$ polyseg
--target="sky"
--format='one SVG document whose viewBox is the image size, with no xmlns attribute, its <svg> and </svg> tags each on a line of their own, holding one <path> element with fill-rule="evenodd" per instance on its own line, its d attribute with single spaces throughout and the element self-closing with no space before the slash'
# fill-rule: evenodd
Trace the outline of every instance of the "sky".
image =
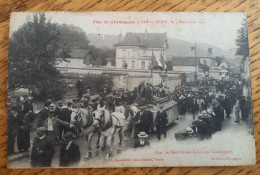
<svg viewBox="0 0 260 175">
<path fill-rule="evenodd" d="M 213 45 L 226 50 L 235 50 L 236 46 L 235 40 L 237 39 L 237 30 L 242 26 L 242 21 L 245 16 L 243 13 L 207 13 L 163 12 L 165 13 L 159 12 L 46 12 L 46 17 L 51 20 L 51 22 L 62 24 L 72 24 L 81 28 L 87 33 L 112 34 L 117 35 L 121 33 L 124 35 L 127 32 L 134 32 L 142 33 L 146 31 L 149 33 L 161 33 L 166 32 L 168 37 L 174 38 L 191 42 L 206 43 Z M 10 29 L 10 35 L 24 23 L 28 17 L 32 17 L 33 12 L 16 12 L 11 14 Z M 131 24 L 121 24 L 111 23 L 111 21 L 126 21 Z M 150 24 L 141 23 L 148 20 Z"/>
</svg>

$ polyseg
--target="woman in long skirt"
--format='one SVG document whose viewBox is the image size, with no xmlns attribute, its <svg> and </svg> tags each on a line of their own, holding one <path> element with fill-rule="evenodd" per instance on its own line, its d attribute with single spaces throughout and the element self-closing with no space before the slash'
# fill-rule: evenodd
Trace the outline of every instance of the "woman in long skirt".
<svg viewBox="0 0 260 175">
<path fill-rule="evenodd" d="M 19 151 L 21 152 L 28 151 L 28 150 L 30 147 L 30 133 L 29 124 L 29 120 L 26 114 L 24 115 L 20 114 L 22 115 L 19 115 L 18 120 L 18 124 L 17 141 L 17 146 Z"/>
</svg>

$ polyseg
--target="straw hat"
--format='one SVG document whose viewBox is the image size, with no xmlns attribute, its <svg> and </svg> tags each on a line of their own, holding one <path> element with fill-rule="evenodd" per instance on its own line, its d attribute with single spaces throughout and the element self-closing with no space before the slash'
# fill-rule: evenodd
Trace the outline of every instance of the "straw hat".
<svg viewBox="0 0 260 175">
<path fill-rule="evenodd" d="M 144 132 L 140 132 L 138 135 L 139 138 L 147 138 L 148 136 L 149 135 Z"/>
</svg>

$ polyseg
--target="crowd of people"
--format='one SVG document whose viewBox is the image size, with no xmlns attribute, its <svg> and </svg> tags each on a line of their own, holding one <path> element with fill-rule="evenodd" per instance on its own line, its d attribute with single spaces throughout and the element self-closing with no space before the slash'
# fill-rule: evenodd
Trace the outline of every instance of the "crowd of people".
<svg viewBox="0 0 260 175">
<path fill-rule="evenodd" d="M 127 137 L 127 131 L 129 135 L 135 139 L 133 146 L 134 148 L 148 145 L 147 136 L 154 131 L 154 126 L 156 127 L 158 140 L 160 140 L 162 134 L 166 137 L 167 114 L 163 109 L 163 105 L 157 107 L 159 108 L 155 122 L 153 124 L 153 114 L 148 108 L 155 98 L 167 96 L 165 88 L 162 86 L 155 87 L 148 83 L 141 82 L 139 86 L 133 91 L 124 91 L 108 92 L 107 87 L 104 87 L 102 92 L 98 94 L 91 94 L 90 88 L 83 88 L 82 80 L 79 80 L 75 87 L 78 89 L 78 94 L 77 98 L 70 100 L 64 105 L 64 101 L 53 102 L 52 100 L 46 100 L 42 109 L 36 114 L 32 103 L 32 98 L 29 96 L 25 98 L 21 96 L 17 97 L 15 104 L 9 104 L 8 119 L 8 151 L 7 149 L 8 155 L 15 154 L 15 142 L 20 153 L 30 151 L 31 167 L 46 167 L 51 166 L 52 159 L 58 145 L 61 145 L 59 157 L 60 166 L 74 166 L 78 164 L 81 156 L 78 145 L 72 141 L 82 136 L 83 136 L 82 127 L 82 120 L 79 115 L 72 116 L 73 112 L 77 114 L 79 108 L 91 108 L 91 111 L 96 111 L 102 109 L 106 109 L 112 112 L 119 112 L 124 114 L 127 120 L 129 115 L 135 116 L 131 120 L 130 128 L 126 131 L 125 129 L 125 137 Z M 35 138 L 31 139 L 30 135 L 32 130 L 35 130 Z M 137 110 L 133 111 L 128 105 L 136 106 Z M 33 140 L 33 144 L 31 145 L 31 140 Z M 98 134 L 98 128 L 96 132 Z"/>
<path fill-rule="evenodd" d="M 234 108 L 236 117 L 235 122 L 240 122 L 240 113 L 243 120 L 247 120 L 251 106 L 249 99 L 242 95 L 245 84 L 241 79 L 231 79 L 228 81 L 211 80 L 193 81 L 188 82 L 181 86 L 177 86 L 175 90 L 171 92 L 162 85 L 154 86 L 152 84 L 142 82 L 132 91 L 125 90 L 113 92 L 109 92 L 105 86 L 99 94 L 92 94 L 90 88 L 85 88 L 81 80 L 77 81 L 78 96 L 65 104 L 63 101 L 58 101 L 55 105 L 52 100 L 47 100 L 39 113 L 35 114 L 30 95 L 25 99 L 19 96 L 15 104 L 9 106 L 8 116 L 7 139 L 8 145 L 7 149 L 8 155 L 15 154 L 15 141 L 20 152 L 25 152 L 31 149 L 30 157 L 32 167 L 46 167 L 51 166 L 52 159 L 56 149 L 56 146 L 61 145 L 59 157 L 60 166 L 77 166 L 81 157 L 79 146 L 72 140 L 83 136 L 83 131 L 82 120 L 78 115 L 72 116 L 73 111 L 77 114 L 79 108 L 92 109 L 88 111 L 94 111 L 102 109 L 106 109 L 112 112 L 119 112 L 124 114 L 126 119 L 131 115 L 131 123 L 130 127 L 125 129 L 125 138 L 128 132 L 135 140 L 134 147 L 141 147 L 150 144 L 147 140 L 148 134 L 153 133 L 155 127 L 159 142 L 162 134 L 166 139 L 166 129 L 168 122 L 167 112 L 163 110 L 163 105 L 159 105 L 157 114 L 155 120 L 153 120 L 153 114 L 149 109 L 149 105 L 154 105 L 156 100 L 160 98 L 172 99 L 176 101 L 179 115 L 178 120 L 185 118 L 188 113 L 192 113 L 193 120 L 192 125 L 184 132 L 189 133 L 197 133 L 202 137 L 207 137 L 216 131 L 220 131 L 224 118 L 229 118 L 232 111 Z M 36 132 L 36 136 L 33 140 L 32 148 L 30 148 L 30 132 L 34 128 Z M 135 111 L 129 108 L 129 104 L 139 109 Z M 97 128 L 96 133 L 99 132 Z"/>
<path fill-rule="evenodd" d="M 179 119 L 184 119 L 187 113 L 191 113 L 193 117 L 193 121 L 192 125 L 179 133 L 176 134 L 176 138 L 179 139 L 185 138 L 185 136 L 190 136 L 189 133 L 193 136 L 195 131 L 199 138 L 209 137 L 214 133 L 221 130 L 223 122 L 225 118 L 231 119 L 231 114 L 234 110 L 235 117 L 233 122 L 240 122 L 240 119 L 246 121 L 249 117 L 251 106 L 251 100 L 243 95 L 243 89 L 245 85 L 244 81 L 240 79 L 236 78 L 232 78 L 229 80 L 214 80 L 192 81 L 188 82 L 185 86 L 181 87 L 177 87 L 173 93 L 174 100 L 177 101 L 178 107 Z"/>
</svg>

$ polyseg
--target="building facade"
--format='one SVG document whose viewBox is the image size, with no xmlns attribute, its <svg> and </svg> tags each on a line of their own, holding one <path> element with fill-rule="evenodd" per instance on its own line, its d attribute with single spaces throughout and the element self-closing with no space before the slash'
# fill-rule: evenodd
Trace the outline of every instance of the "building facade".
<svg viewBox="0 0 260 175">
<path fill-rule="evenodd" d="M 168 49 L 168 44 L 167 37 L 166 33 L 134 33 L 128 32 L 130 33 L 126 33 L 124 37 L 121 34 L 119 38 L 119 43 L 115 44 L 116 50 L 116 68 L 131 69 L 138 69 L 147 70 L 152 66 L 152 62 L 153 56 L 159 61 L 167 59 L 166 58 L 166 49 Z"/>
</svg>

